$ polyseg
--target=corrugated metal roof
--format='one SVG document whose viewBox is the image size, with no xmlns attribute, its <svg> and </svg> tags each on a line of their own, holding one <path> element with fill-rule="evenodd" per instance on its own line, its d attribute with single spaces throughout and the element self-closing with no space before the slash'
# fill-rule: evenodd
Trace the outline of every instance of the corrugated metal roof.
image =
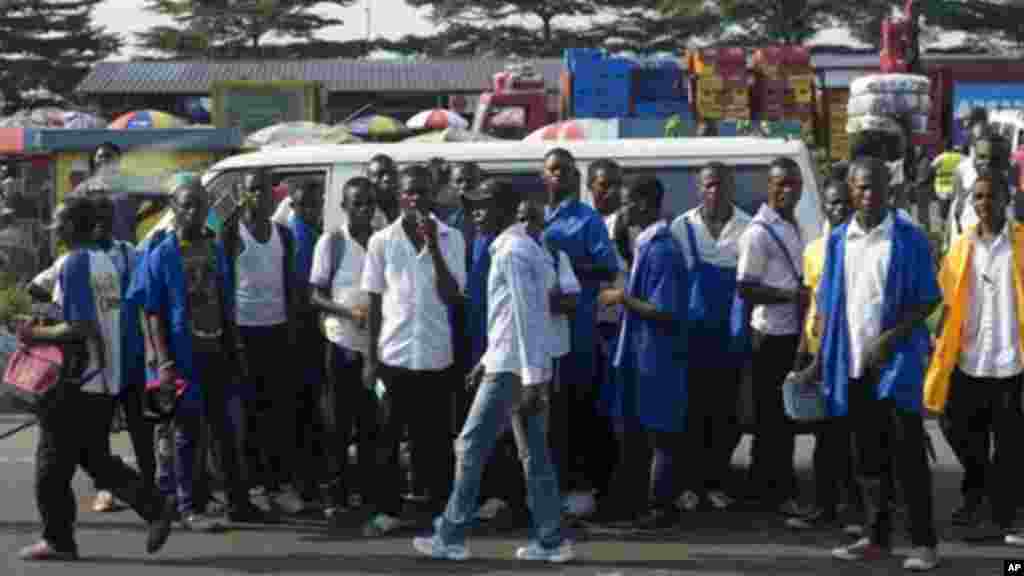
<svg viewBox="0 0 1024 576">
<path fill-rule="evenodd" d="M 504 69 L 507 61 L 490 59 L 440 60 L 417 62 L 401 62 L 330 59 L 307 60 L 205 61 L 98 62 L 77 87 L 78 92 L 84 94 L 203 94 L 209 92 L 213 82 L 223 80 L 305 80 L 321 82 L 331 92 L 478 92 L 490 88 L 493 74 Z M 531 62 L 537 71 L 543 75 L 549 90 L 558 90 L 562 62 L 557 59 L 539 59 Z"/>
</svg>

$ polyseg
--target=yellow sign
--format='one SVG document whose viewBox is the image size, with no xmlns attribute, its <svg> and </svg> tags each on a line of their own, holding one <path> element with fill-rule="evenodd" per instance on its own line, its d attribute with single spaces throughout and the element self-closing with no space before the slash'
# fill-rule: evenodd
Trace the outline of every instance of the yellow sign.
<svg viewBox="0 0 1024 576">
<path fill-rule="evenodd" d="M 791 89 L 793 93 L 795 102 L 801 104 L 808 104 L 812 102 L 813 96 L 814 77 L 810 75 L 801 75 L 797 76 L 791 76 L 789 80 Z"/>
</svg>

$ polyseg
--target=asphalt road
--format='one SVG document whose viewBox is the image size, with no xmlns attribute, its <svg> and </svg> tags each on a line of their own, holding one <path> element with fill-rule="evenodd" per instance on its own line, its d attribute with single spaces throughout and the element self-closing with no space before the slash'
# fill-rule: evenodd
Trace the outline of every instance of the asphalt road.
<svg viewBox="0 0 1024 576">
<path fill-rule="evenodd" d="M 845 575 L 901 573 L 899 555 L 908 549 L 901 523 L 896 525 L 896 558 L 871 565 L 836 564 L 829 557 L 830 548 L 845 541 L 841 534 L 789 532 L 776 517 L 751 512 L 697 513 L 687 517 L 682 527 L 668 531 L 645 533 L 605 530 L 579 534 L 577 563 L 560 567 L 519 563 L 513 556 L 515 547 L 523 543 L 527 535 L 525 529 L 481 527 L 469 542 L 475 559 L 465 563 L 448 563 L 419 558 L 411 548 L 410 539 L 419 531 L 414 528 L 392 538 L 370 539 L 361 536 L 358 529 L 360 518 L 351 518 L 351 527 L 328 532 L 323 523 L 312 519 L 276 526 L 244 526 L 216 535 L 197 535 L 175 530 L 165 549 L 153 557 L 144 554 L 144 526 L 129 512 L 99 515 L 88 510 L 92 495 L 91 482 L 80 472 L 74 481 L 80 507 L 77 537 L 82 560 L 73 564 L 27 564 L 16 559 L 17 549 L 36 540 L 39 527 L 33 492 L 33 455 L 35 436 L 34 428 L 0 441 L 0 548 L 8 554 L 2 574 L 136 576 L 250 574 L 398 574 L 407 575 L 518 574 L 563 574 L 597 576 L 655 576 L 765 574 L 804 575 L 838 574 Z M 949 512 L 958 503 L 957 486 L 960 475 L 947 446 L 931 429 L 939 460 L 934 467 L 936 507 L 944 564 L 935 574 L 962 575 L 1002 575 L 1003 559 L 1024 559 L 1024 549 L 1016 550 L 996 544 L 969 545 L 959 541 L 949 524 Z M 798 463 L 802 469 L 808 468 L 812 440 L 803 437 L 798 444 Z M 129 460 L 132 454 L 125 434 L 115 437 L 115 450 Z M 0 416 L 0 434 L 20 422 L 18 416 Z M 745 465 L 746 440 L 737 452 L 736 464 Z"/>
</svg>

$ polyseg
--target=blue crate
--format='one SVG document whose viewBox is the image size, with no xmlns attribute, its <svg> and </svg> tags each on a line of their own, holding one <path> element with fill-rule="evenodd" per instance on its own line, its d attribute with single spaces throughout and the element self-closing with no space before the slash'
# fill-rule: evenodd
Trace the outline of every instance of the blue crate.
<svg viewBox="0 0 1024 576">
<path fill-rule="evenodd" d="M 579 48 L 573 48 L 564 50 L 563 57 L 563 64 L 570 72 L 575 73 L 578 68 L 585 68 L 599 64 L 607 57 L 605 53 L 602 49 Z"/>
<path fill-rule="evenodd" d="M 635 97 L 639 100 L 653 101 L 684 98 L 686 93 L 682 73 L 678 70 L 669 70 L 647 69 L 634 71 L 632 86 Z"/>
<path fill-rule="evenodd" d="M 690 109 L 687 101 L 675 100 L 641 101 L 637 100 L 635 104 L 635 116 L 641 118 L 657 118 L 673 116 L 677 114 L 685 118 L 690 116 Z"/>
</svg>

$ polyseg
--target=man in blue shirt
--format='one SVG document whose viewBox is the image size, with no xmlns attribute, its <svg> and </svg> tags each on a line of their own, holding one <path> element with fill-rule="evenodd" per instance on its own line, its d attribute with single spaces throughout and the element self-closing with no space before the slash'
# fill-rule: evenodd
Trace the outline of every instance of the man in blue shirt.
<svg viewBox="0 0 1024 576">
<path fill-rule="evenodd" d="M 202 420 L 207 418 L 214 437 L 221 446 L 221 456 L 229 507 L 228 518 L 235 522 L 265 522 L 268 517 L 250 502 L 240 471 L 245 438 L 238 433 L 243 425 L 244 414 L 238 380 L 238 358 L 235 344 L 234 281 L 230 262 L 222 244 L 209 236 L 204 228 L 209 208 L 208 195 L 196 177 L 185 177 L 175 183 L 171 204 L 174 215 L 174 229 L 155 236 L 146 242 L 144 260 L 139 264 L 129 294 L 144 310 L 149 379 L 158 379 L 163 389 L 172 391 L 180 378 L 187 386 L 174 411 L 173 420 L 160 425 L 161 446 L 158 452 L 159 481 L 161 492 L 170 499 L 176 495 L 178 510 L 186 527 L 203 533 L 220 527 L 205 516 L 205 494 L 195 494 L 194 483 L 201 474 L 193 474 Z"/>
<path fill-rule="evenodd" d="M 471 555 L 463 542 L 476 514 L 481 476 L 499 435 L 511 419 L 527 479 L 535 540 L 515 553 L 520 560 L 562 563 L 572 560 L 576 554 L 562 536 L 558 484 L 546 444 L 547 397 L 551 377 L 549 293 L 556 279 L 547 252 L 525 231 L 525 226 L 513 224 L 519 199 L 515 192 L 495 183 L 493 190 L 501 233 L 491 246 L 492 263 L 488 281 L 488 347 L 480 362 L 470 375 L 469 384 L 479 386 L 468 417 L 456 442 L 457 461 L 454 487 L 443 514 L 436 521 L 433 536 L 416 538 L 413 543 L 415 550 L 430 557 L 451 560 L 467 560 Z"/>
<path fill-rule="evenodd" d="M 686 261 L 666 222 L 659 218 L 664 190 L 655 176 L 629 180 L 622 188 L 623 217 L 627 218 L 629 226 L 639 228 L 630 276 L 625 289 L 610 288 L 601 293 L 600 301 L 603 306 L 621 306 L 625 311 L 613 361 L 615 372 L 614 384 L 604 388 L 602 401 L 616 422 L 619 450 L 619 463 L 612 490 L 623 520 L 634 519 L 636 514 L 648 511 L 647 487 L 654 483 L 653 507 L 650 514 L 639 519 L 642 525 L 661 528 L 673 525 L 678 516 L 674 509 L 677 482 L 674 471 L 674 460 L 687 419 L 687 351 L 688 273 Z M 654 448 L 653 479 L 651 473 L 650 446 Z"/>
<path fill-rule="evenodd" d="M 617 259 L 605 224 L 600 214 L 579 200 L 579 173 L 572 154 L 557 147 L 545 156 L 543 176 L 548 192 L 548 203 L 544 241 L 553 248 L 567 254 L 582 288 L 571 324 L 572 351 L 559 364 L 559 386 L 552 403 L 552 443 L 563 489 L 571 492 L 566 502 L 571 513 L 582 516 L 592 513 L 594 506 L 593 487 L 594 465 L 604 459 L 601 454 L 606 448 L 591 441 L 599 422 L 596 413 L 597 390 L 594 384 L 597 358 L 596 317 L 597 296 L 603 282 L 613 281 L 619 268 Z"/>
<path fill-rule="evenodd" d="M 64 376 L 39 414 L 40 431 L 36 462 L 35 491 L 43 527 L 42 540 L 21 550 L 19 556 L 28 561 L 58 560 L 62 561 L 77 560 L 78 552 L 74 537 L 76 503 L 71 484 L 76 469 L 81 466 L 99 483 L 108 487 L 149 523 L 146 550 L 151 554 L 162 548 L 169 535 L 172 513 L 134 470 L 109 453 L 109 427 L 114 407 L 113 396 L 121 387 L 120 344 L 119 330 L 121 289 L 118 271 L 107 255 L 94 248 L 95 208 L 90 200 L 80 197 L 69 199 L 55 224 L 59 235 L 67 241 L 70 250 L 60 271 L 56 292 L 63 319 L 59 324 L 48 326 L 31 322 L 20 325 L 17 330 L 19 340 L 33 344 L 61 345 L 71 368 L 78 354 L 85 353 L 85 369 Z"/>
</svg>

